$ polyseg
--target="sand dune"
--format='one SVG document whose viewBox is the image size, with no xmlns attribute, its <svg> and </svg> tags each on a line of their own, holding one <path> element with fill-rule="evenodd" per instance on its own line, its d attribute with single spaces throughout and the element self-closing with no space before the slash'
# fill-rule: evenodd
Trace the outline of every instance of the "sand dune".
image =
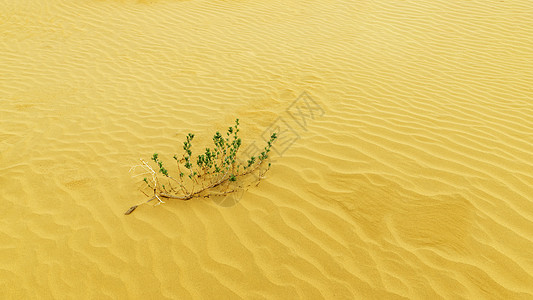
<svg viewBox="0 0 533 300">
<path fill-rule="evenodd" d="M 242 299 L 326 299 L 532 299 L 533 295 L 533 94 L 533 9 L 529 1 L 435 1 L 424 3 L 408 1 L 172 1 L 57 0 L 53 1 L 0 1 L 0 293 L 3 299 L 133 298 L 138 299 Z M 126 218 L 125 209 L 144 199 L 127 170 L 141 157 L 146 158 L 154 152 L 172 156 L 188 131 L 198 135 L 198 146 L 207 144 L 212 133 L 229 125 L 238 116 L 246 146 L 261 139 L 261 133 L 277 120 L 290 127 L 285 144 L 280 143 L 268 179 L 233 202 L 202 200 L 169 203 L 155 208 L 144 206 Z M 290 117 L 290 106 L 304 90 L 319 106 L 312 118 Z"/>
</svg>

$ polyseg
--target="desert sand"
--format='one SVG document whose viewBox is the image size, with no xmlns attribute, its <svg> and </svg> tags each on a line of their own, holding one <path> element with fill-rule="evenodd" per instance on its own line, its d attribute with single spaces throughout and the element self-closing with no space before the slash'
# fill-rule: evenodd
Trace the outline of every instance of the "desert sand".
<svg viewBox="0 0 533 300">
<path fill-rule="evenodd" d="M 533 299 L 533 7 L 530 1 L 235 1 L 3 0 L 0 5 L 0 289 L 1 299 L 403 299 Z M 123 215 L 128 208 L 146 198 L 138 190 L 139 178 L 132 178 L 128 169 L 155 152 L 170 156 L 178 151 L 186 133 L 196 133 L 198 146 L 208 145 L 213 132 L 224 129 L 240 117 L 242 138 L 249 145 L 262 141 L 262 134 L 275 123 L 287 129 L 284 143 L 279 142 L 268 177 L 233 202 L 197 199 L 140 207 L 130 216 Z M 315 106 L 295 116 L 293 104 L 304 91 Z"/>
</svg>

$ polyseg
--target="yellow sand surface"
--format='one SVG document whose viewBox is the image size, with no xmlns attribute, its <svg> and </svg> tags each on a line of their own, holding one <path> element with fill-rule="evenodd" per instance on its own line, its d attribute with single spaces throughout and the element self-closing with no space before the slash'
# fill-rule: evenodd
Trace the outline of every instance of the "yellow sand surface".
<svg viewBox="0 0 533 300">
<path fill-rule="evenodd" d="M 529 0 L 499 1 L 404 1 L 366 0 L 357 1 L 87 0 L 0 0 L 0 299 L 398 299 L 533 299 L 533 3 Z M 267 179 L 234 200 L 197 199 L 142 206 L 127 217 L 124 211 L 147 198 L 138 191 L 140 178 L 132 178 L 128 169 L 157 151 L 164 159 L 179 151 L 186 133 L 196 133 L 196 147 L 209 146 L 211 134 L 230 125 L 240 117 L 243 147 L 261 143 L 263 133 L 271 128 L 283 128 Z"/>
</svg>

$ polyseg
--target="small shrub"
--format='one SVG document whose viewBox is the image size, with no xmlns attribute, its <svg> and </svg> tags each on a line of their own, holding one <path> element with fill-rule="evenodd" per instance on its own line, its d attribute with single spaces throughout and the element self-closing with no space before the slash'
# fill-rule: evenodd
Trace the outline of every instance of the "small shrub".
<svg viewBox="0 0 533 300">
<path fill-rule="evenodd" d="M 239 131 L 239 119 L 235 119 L 235 126 L 229 127 L 224 136 L 218 130 L 213 137 L 213 147 L 207 149 L 201 154 L 193 158 L 192 145 L 195 135 L 191 133 L 187 135 L 182 147 L 183 151 L 182 156 L 173 155 L 174 161 L 170 167 L 160 159 L 158 153 L 153 153 L 150 164 L 141 158 L 141 164 L 133 167 L 130 171 L 140 167 L 145 171 L 139 175 L 147 175 L 143 180 L 143 187 L 141 191 L 151 199 L 132 207 L 124 214 L 129 215 L 140 205 L 148 203 L 154 200 L 158 201 L 156 205 L 164 203 L 163 199 L 189 200 L 196 197 L 202 197 L 221 196 L 235 192 L 245 187 L 239 184 L 240 179 L 251 174 L 255 174 L 257 183 L 264 178 L 264 174 L 269 170 L 271 163 L 265 165 L 274 142 L 277 138 L 276 133 L 272 133 L 260 155 L 252 156 L 246 161 L 239 159 L 238 152 L 242 143 L 238 135 Z"/>
</svg>

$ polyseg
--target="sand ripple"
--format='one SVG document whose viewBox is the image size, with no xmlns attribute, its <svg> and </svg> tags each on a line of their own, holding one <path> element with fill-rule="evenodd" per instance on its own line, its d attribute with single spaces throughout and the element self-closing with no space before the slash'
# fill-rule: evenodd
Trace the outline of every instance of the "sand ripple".
<svg viewBox="0 0 533 300">
<path fill-rule="evenodd" d="M 529 1 L 433 1 L 425 3 L 385 1 L 324 1 L 320 2 L 131 0 L 127 1 L 56 1 L 0 1 L 0 202 L 0 289 L 3 299 L 135 298 L 140 299 L 186 298 L 375 299 L 417 298 L 426 299 L 532 299 L 533 295 L 533 141 L 533 34 L 532 9 Z M 173 202 L 155 209 L 143 207 L 125 219 L 123 210 L 142 199 L 127 171 L 139 158 L 155 152 L 171 154 L 179 147 L 181 137 L 193 130 L 200 144 L 208 143 L 211 132 L 229 125 L 235 117 L 240 117 L 245 141 L 251 142 L 280 116 L 297 132 L 299 139 L 276 160 L 267 180 L 245 194 L 235 207 L 218 206 L 212 201 Z M 308 120 L 304 129 L 287 114 L 286 109 L 305 89 L 320 105 L 325 114 Z"/>
</svg>

